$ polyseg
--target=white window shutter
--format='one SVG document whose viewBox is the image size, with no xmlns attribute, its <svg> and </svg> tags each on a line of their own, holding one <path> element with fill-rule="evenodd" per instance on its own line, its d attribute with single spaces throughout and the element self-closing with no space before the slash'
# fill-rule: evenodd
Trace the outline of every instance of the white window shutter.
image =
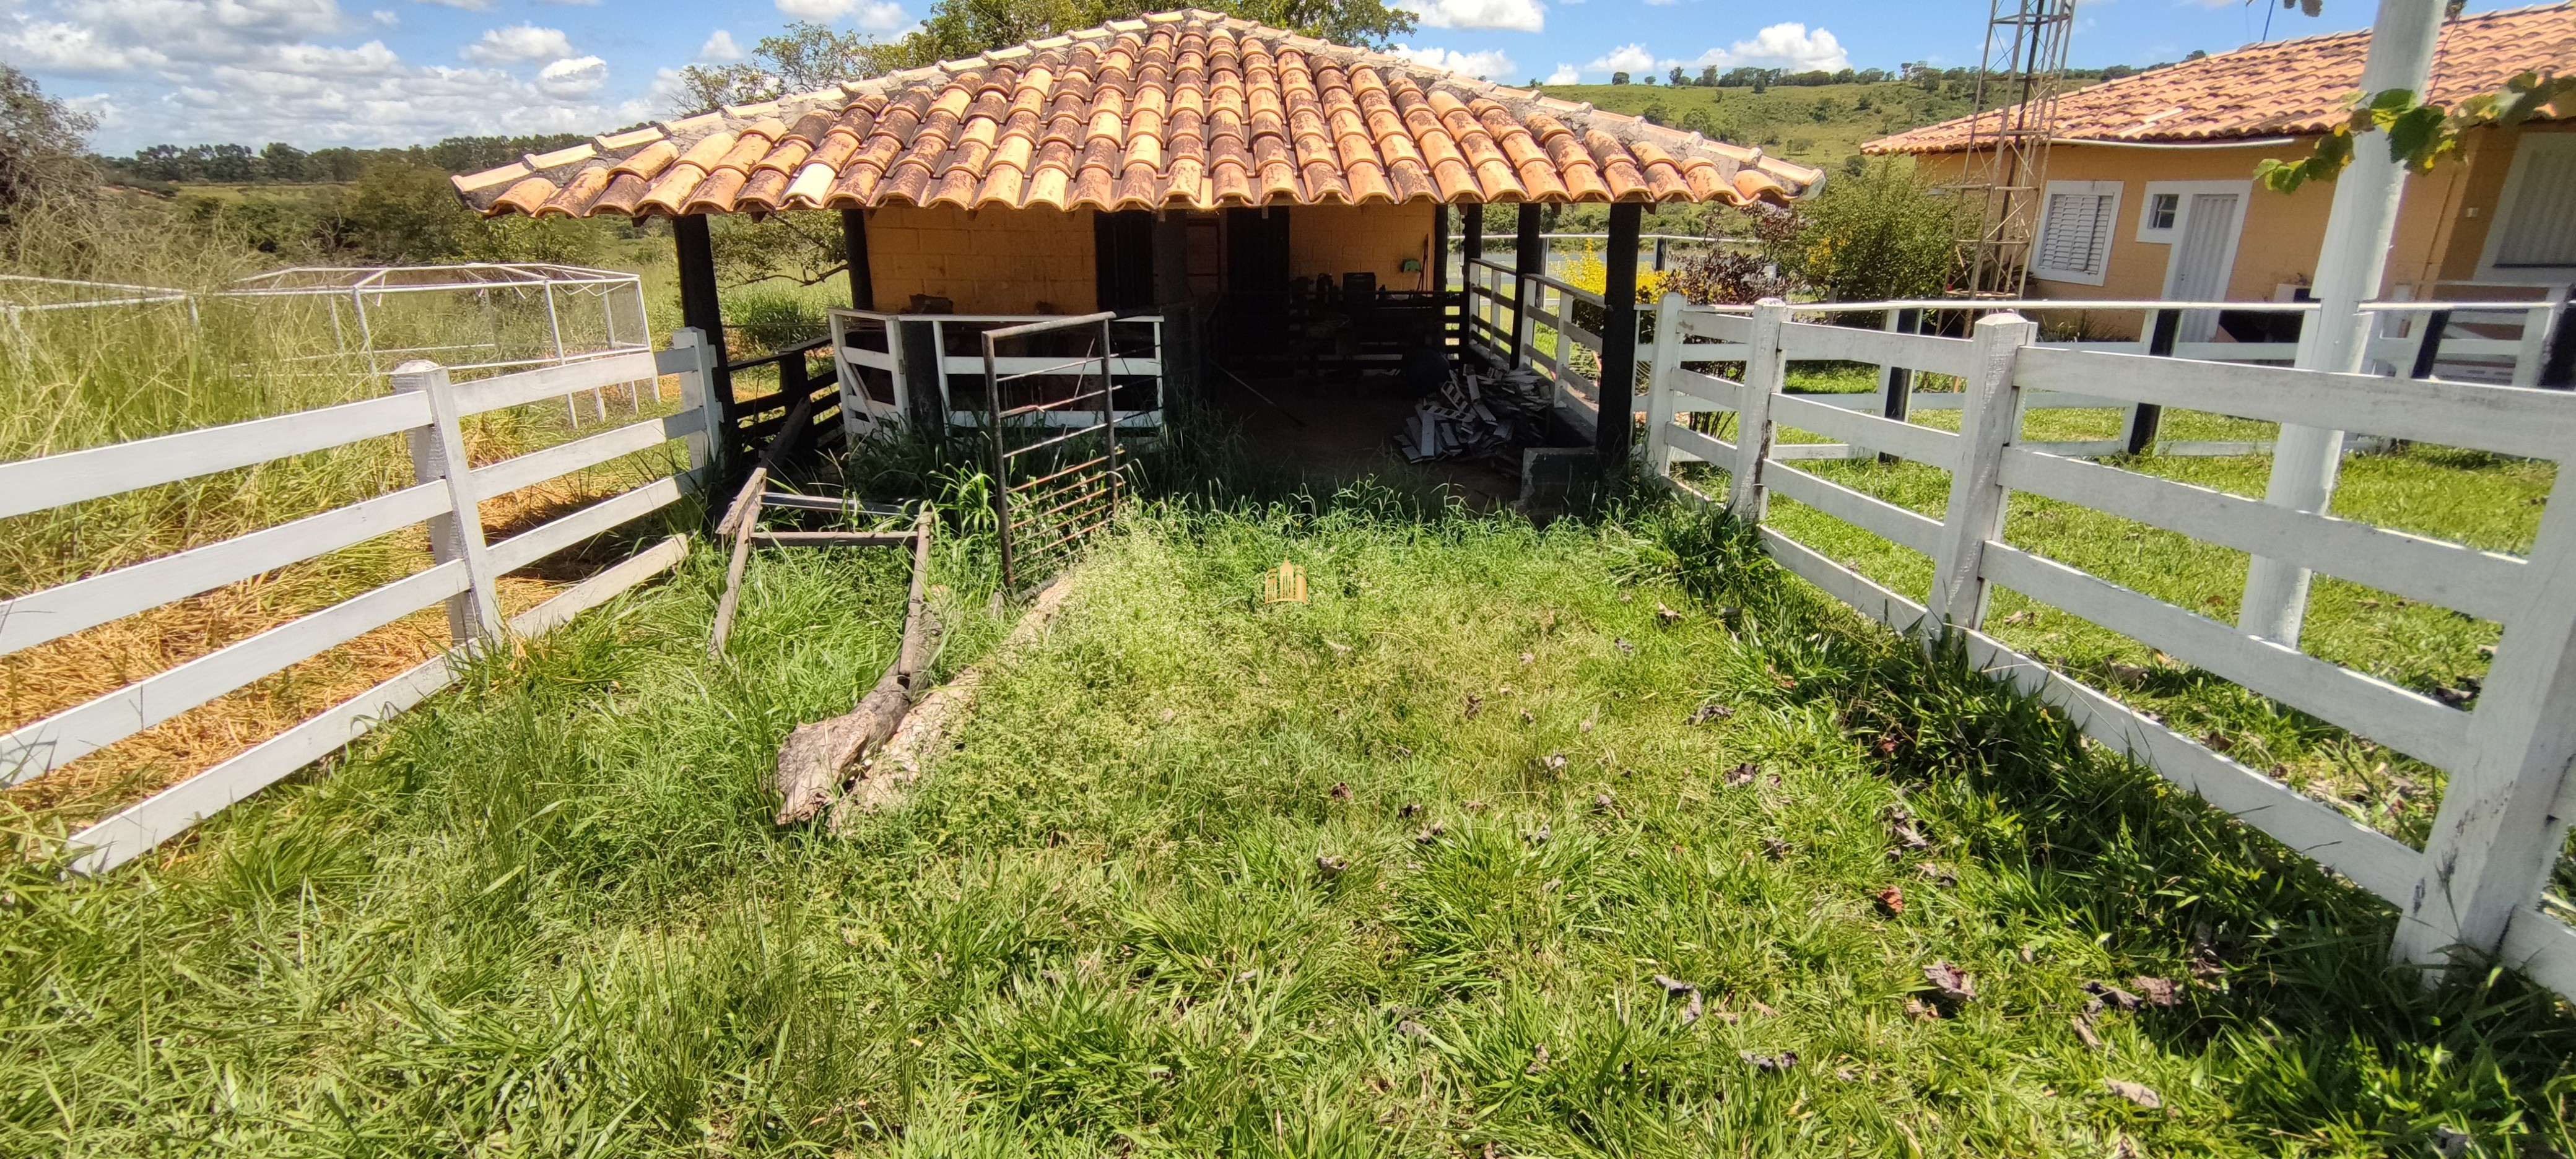
<svg viewBox="0 0 2576 1159">
<path fill-rule="evenodd" d="M 2030 264 L 2031 275 L 2042 279 L 2100 285 L 2105 281 L 2113 227 L 2118 215 L 2120 182 L 2051 181 L 2047 186 L 2042 206 L 2042 217 Z"/>
</svg>

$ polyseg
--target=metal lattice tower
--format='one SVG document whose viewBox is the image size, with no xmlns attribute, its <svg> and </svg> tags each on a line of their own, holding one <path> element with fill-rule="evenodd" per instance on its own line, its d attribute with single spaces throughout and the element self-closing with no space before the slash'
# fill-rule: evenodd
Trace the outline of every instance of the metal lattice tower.
<svg viewBox="0 0 2576 1159">
<path fill-rule="evenodd" d="M 1967 273 L 1966 292 L 2018 297 L 2023 292 L 2032 241 L 2042 209 L 2047 157 L 2076 0 L 1990 0 L 1990 15 L 1976 87 L 1963 179 L 1957 190 L 1963 210 L 1978 217 L 1978 227 L 1962 257 Z"/>
</svg>

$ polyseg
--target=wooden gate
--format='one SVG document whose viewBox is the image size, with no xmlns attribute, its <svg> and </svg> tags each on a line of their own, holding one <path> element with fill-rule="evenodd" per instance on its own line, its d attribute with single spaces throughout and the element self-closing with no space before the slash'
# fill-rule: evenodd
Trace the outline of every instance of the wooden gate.
<svg viewBox="0 0 2576 1159">
<path fill-rule="evenodd" d="M 991 329 L 982 333 L 985 409 L 994 458 L 993 491 L 1005 588 L 1018 590 L 1023 575 L 1041 579 L 1064 565 L 1085 538 L 1112 519 L 1124 483 L 1121 468 L 1126 450 L 1118 442 L 1111 311 Z M 999 352 L 1004 343 L 1036 345 L 1040 350 L 1008 358 Z"/>
</svg>

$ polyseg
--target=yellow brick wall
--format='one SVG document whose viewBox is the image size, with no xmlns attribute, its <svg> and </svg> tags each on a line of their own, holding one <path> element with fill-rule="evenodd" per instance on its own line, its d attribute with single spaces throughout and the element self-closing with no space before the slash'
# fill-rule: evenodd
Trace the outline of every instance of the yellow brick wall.
<svg viewBox="0 0 2576 1159">
<path fill-rule="evenodd" d="M 1295 207 L 1290 210 L 1289 243 L 1292 276 L 1305 277 L 1329 273 L 1338 280 L 1345 273 L 1363 271 L 1375 273 L 1380 288 L 1402 290 L 1429 288 L 1421 272 L 1405 272 L 1400 268 L 1407 258 L 1422 262 L 1428 254 L 1434 209 L 1427 205 L 1380 204 L 1362 206 L 1332 205 Z"/>
<path fill-rule="evenodd" d="M 1042 301 L 1063 314 L 1092 313 L 1097 297 L 1092 209 L 1064 212 L 1047 209 L 966 211 L 953 206 L 929 207 L 888 206 L 868 212 L 867 230 L 874 299 L 880 310 L 902 311 L 914 293 L 951 298 L 959 314 L 1034 314 Z"/>
</svg>

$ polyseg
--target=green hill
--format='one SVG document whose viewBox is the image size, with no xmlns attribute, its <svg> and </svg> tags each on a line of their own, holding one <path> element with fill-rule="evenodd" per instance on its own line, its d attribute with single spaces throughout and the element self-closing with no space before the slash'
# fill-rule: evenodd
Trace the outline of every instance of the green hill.
<svg viewBox="0 0 2576 1159">
<path fill-rule="evenodd" d="M 1658 123 L 1695 131 L 1732 143 L 1760 147 L 1770 154 L 1841 173 L 1866 141 L 1966 114 L 1972 99 L 1959 86 L 1944 84 L 1938 92 L 1907 82 L 1773 87 L 1759 93 L 1749 88 L 1651 85 L 1548 85 L 1540 91 L 1563 99 L 1586 102 L 1603 110 L 1645 115 Z"/>
</svg>

